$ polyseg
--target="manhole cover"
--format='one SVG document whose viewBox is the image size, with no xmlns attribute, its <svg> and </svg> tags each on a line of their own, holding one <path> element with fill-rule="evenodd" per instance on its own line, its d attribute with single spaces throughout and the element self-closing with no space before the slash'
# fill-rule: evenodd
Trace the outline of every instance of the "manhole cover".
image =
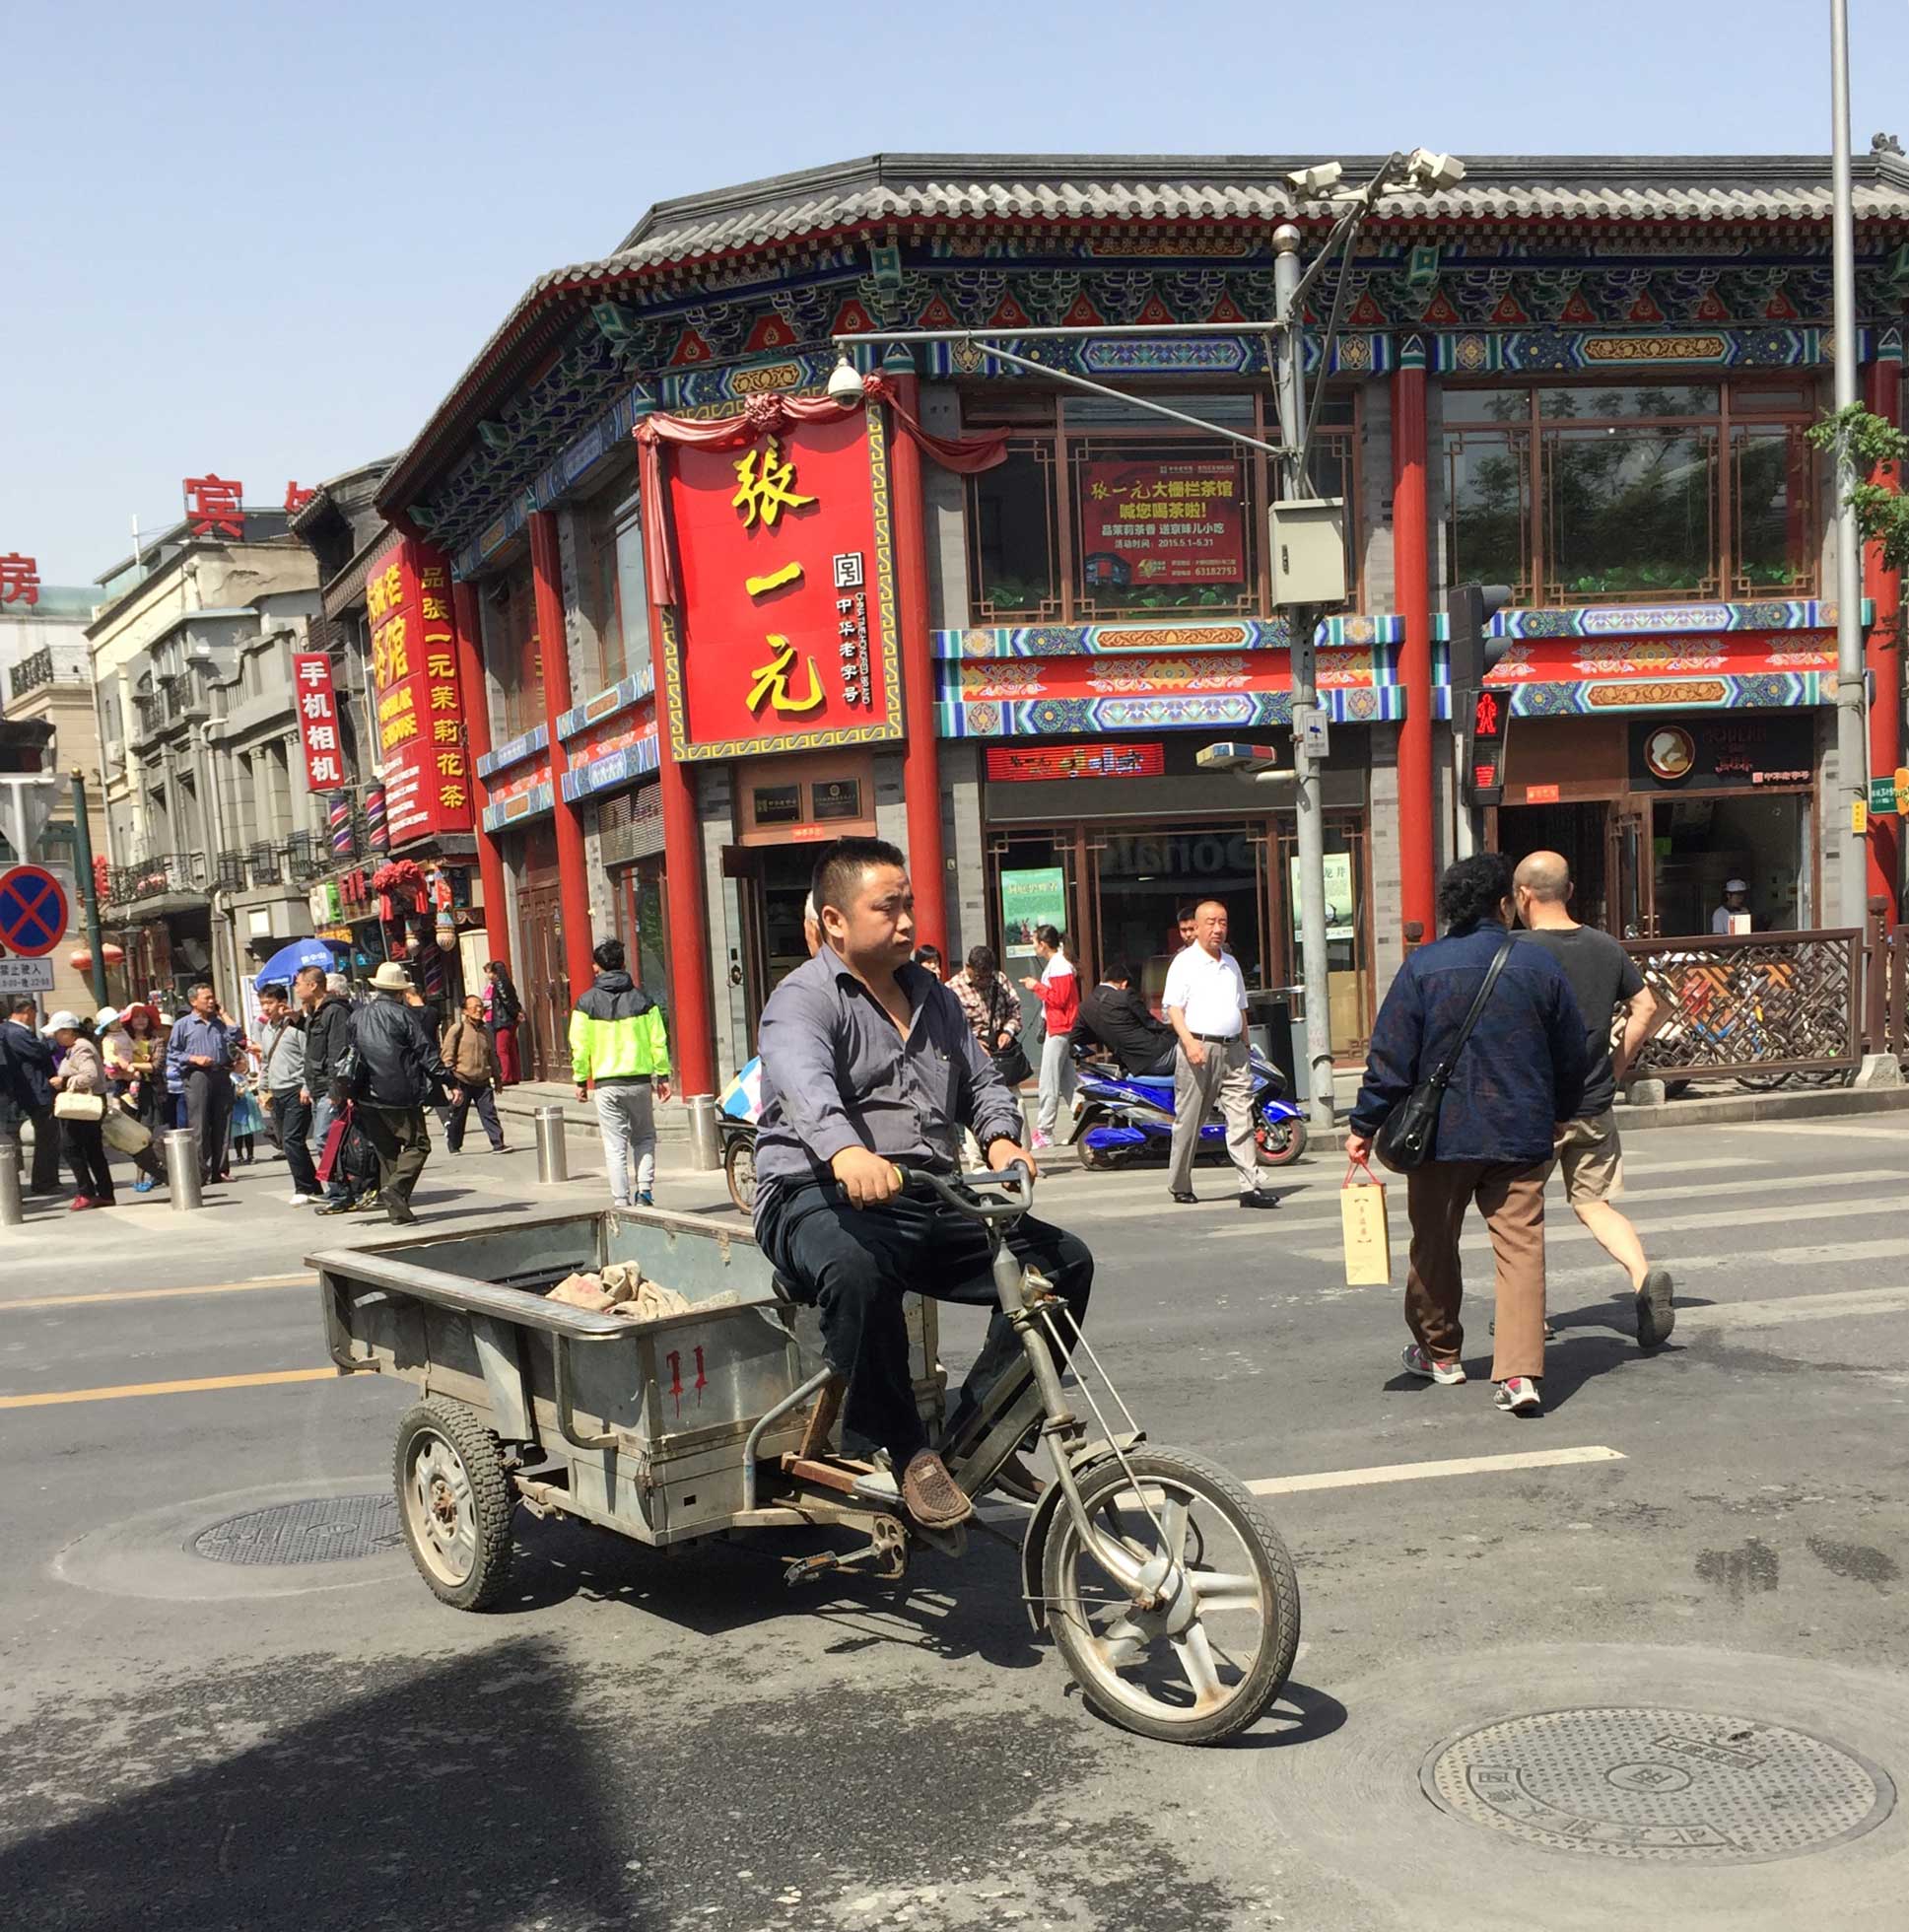
<svg viewBox="0 0 1909 1932">
<path fill-rule="evenodd" d="M 1534 1714 L 1491 1725 L 1437 1748 L 1422 1764 L 1421 1785 L 1434 1803 L 1453 1815 L 1538 1845 L 1627 1860 L 1737 1864 L 1798 1856 L 1860 1835 L 1882 1822 L 1893 1806 L 1895 1791 L 1886 1775 L 1850 1752 L 1799 1730 L 1728 1715 L 1665 1708 L 1607 1707 Z"/>
<path fill-rule="evenodd" d="M 395 1547 L 403 1540 L 395 1499 L 390 1493 L 298 1500 L 236 1516 L 202 1530 L 190 1543 L 192 1553 L 212 1561 L 242 1565 L 292 1565 L 321 1563 L 371 1555 Z"/>
</svg>

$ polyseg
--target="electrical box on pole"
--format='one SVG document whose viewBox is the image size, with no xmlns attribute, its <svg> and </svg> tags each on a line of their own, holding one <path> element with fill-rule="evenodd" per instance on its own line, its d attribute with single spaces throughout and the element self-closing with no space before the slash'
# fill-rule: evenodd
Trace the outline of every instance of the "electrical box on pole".
<svg viewBox="0 0 1909 1932">
<path fill-rule="evenodd" d="M 1488 635 L 1489 622 L 1513 600 L 1510 586 L 1466 584 L 1452 586 L 1447 597 L 1449 682 L 1453 723 L 1461 741 L 1460 775 L 1466 804 L 1474 809 L 1498 804 L 1502 797 L 1506 747 L 1511 707 L 1511 691 L 1487 689 L 1486 675 L 1509 650 L 1510 638 Z"/>
<path fill-rule="evenodd" d="M 1338 604 L 1347 597 L 1343 499 L 1286 499 L 1272 505 L 1269 513 L 1273 605 L 1282 608 L 1298 604 Z"/>
</svg>

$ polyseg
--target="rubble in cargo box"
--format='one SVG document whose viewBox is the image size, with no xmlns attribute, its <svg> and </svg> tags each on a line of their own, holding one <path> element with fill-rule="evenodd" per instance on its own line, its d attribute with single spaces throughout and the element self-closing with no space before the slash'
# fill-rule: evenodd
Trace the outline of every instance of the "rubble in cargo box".
<svg viewBox="0 0 1909 1932">
<path fill-rule="evenodd" d="M 736 1305 L 737 1295 L 727 1290 L 694 1303 L 678 1291 L 644 1276 L 637 1263 L 612 1263 L 599 1272 L 574 1272 L 548 1292 L 547 1299 L 589 1312 L 611 1312 L 635 1322 L 649 1322 L 696 1310 L 713 1310 Z"/>
</svg>

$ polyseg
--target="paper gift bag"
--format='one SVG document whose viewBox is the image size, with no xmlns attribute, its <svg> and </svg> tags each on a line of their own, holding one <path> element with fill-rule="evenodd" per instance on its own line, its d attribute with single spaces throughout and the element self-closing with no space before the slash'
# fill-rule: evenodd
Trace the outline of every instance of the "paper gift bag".
<svg viewBox="0 0 1909 1932">
<path fill-rule="evenodd" d="M 1392 1274 L 1385 1186 L 1375 1180 L 1364 1162 L 1350 1162 L 1341 1192 L 1342 1235 L 1346 1281 L 1349 1286 L 1389 1285 Z"/>
</svg>

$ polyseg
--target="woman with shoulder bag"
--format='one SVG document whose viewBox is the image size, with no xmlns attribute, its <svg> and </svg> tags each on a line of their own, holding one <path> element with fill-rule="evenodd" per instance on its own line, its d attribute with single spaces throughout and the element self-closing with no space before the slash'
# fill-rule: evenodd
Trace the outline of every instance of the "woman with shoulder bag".
<svg viewBox="0 0 1909 1932">
<path fill-rule="evenodd" d="M 1004 1083 L 1012 1090 L 1030 1076 L 1031 1069 L 1021 1043 L 1022 1017 L 1020 1003 L 989 946 L 978 945 L 969 951 L 963 969 L 945 982 L 956 997 L 982 1049 L 992 1059 Z"/>
<path fill-rule="evenodd" d="M 523 1011 L 521 1001 L 505 963 L 494 959 L 485 966 L 486 986 L 483 995 L 486 1021 L 499 1065 L 498 1086 L 502 1087 L 517 1083 L 522 1079 L 516 1038 Z"/>
<path fill-rule="evenodd" d="M 1514 942 L 1511 867 L 1499 854 L 1481 854 L 1449 866 L 1439 884 L 1439 909 L 1447 936 L 1411 953 L 1392 984 L 1374 1028 L 1363 1086 L 1352 1109 L 1345 1150 L 1353 1162 L 1365 1162 L 1374 1151 L 1406 1176 L 1411 1244 L 1404 1312 L 1413 1340 L 1402 1355 L 1406 1373 L 1442 1384 L 1464 1383 L 1460 1234 L 1474 1202 L 1488 1226 L 1496 1259 L 1495 1407 L 1510 1413 L 1538 1414 L 1544 1344 L 1544 1193 L 1556 1136 L 1579 1109 L 1585 1074 L 1585 1027 L 1564 970 L 1544 948 Z"/>
<path fill-rule="evenodd" d="M 74 1212 L 114 1205 L 114 1188 L 102 1138 L 102 1121 L 109 1102 L 107 1076 L 97 1045 L 78 1014 L 63 1009 L 52 1014 L 43 1030 L 63 1052 L 60 1068 L 51 1082 L 55 1092 L 54 1111 L 79 1191 L 69 1205 Z"/>
</svg>

